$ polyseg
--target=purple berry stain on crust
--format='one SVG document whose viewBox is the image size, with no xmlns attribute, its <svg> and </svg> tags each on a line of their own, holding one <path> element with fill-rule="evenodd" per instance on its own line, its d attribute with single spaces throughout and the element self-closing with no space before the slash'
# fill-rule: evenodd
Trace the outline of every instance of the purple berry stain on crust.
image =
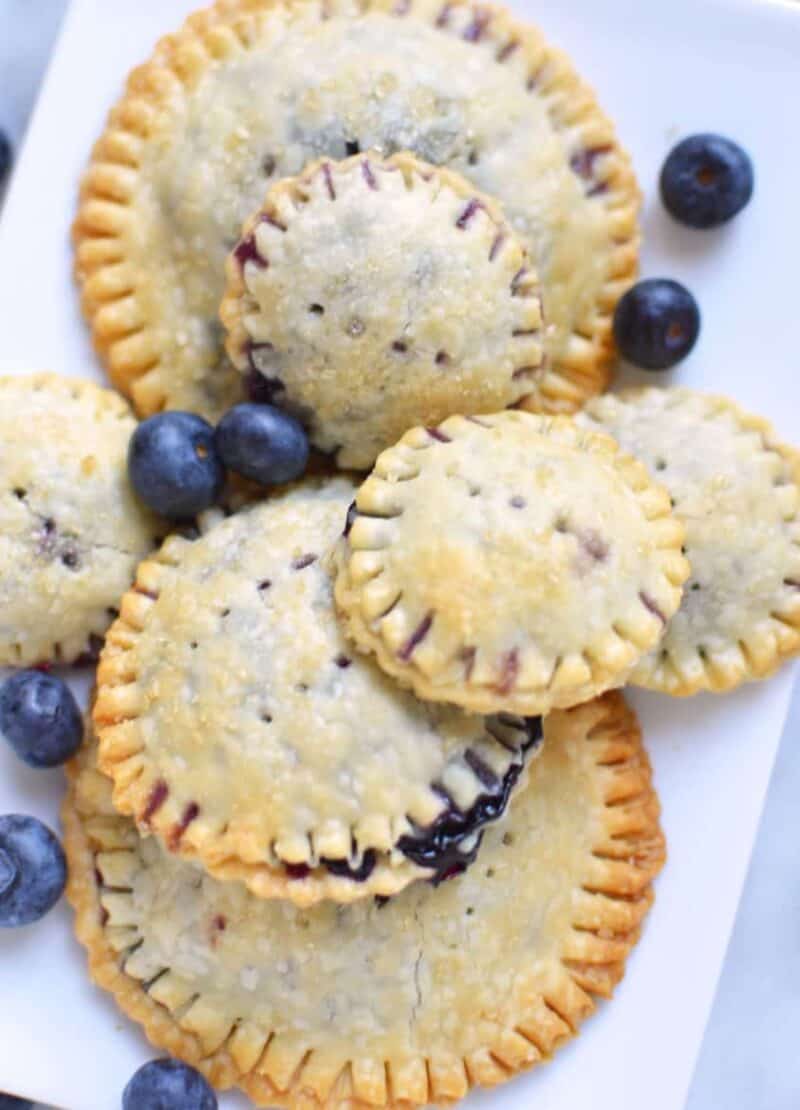
<svg viewBox="0 0 800 1110">
<path fill-rule="evenodd" d="M 491 13 L 483 11 L 477 11 L 472 22 L 468 25 L 463 34 L 463 39 L 469 42 L 479 42 L 483 36 L 491 20 Z"/>
<path fill-rule="evenodd" d="M 494 239 L 491 246 L 488 258 L 490 262 L 495 260 L 506 238 L 505 234 L 503 232 L 499 232 Z"/>
<path fill-rule="evenodd" d="M 325 162 L 322 167 L 322 172 L 324 179 L 327 192 L 331 201 L 336 200 L 336 193 L 333 181 L 331 167 L 330 163 Z"/>
<path fill-rule="evenodd" d="M 313 553 L 307 553 L 293 560 L 291 565 L 293 570 L 298 571 L 306 568 L 314 563 L 317 559 L 317 555 Z"/>
<path fill-rule="evenodd" d="M 348 508 L 346 516 L 345 525 L 343 531 L 343 536 L 346 538 L 350 534 L 353 525 L 358 514 L 357 506 L 355 501 L 353 501 Z"/>
<path fill-rule="evenodd" d="M 86 650 L 76 659 L 75 666 L 82 666 L 97 663 L 104 644 L 104 638 L 92 632 L 89 636 Z"/>
<path fill-rule="evenodd" d="M 516 684 L 519 672 L 519 653 L 517 648 L 513 648 L 502 657 L 500 666 L 498 679 L 495 685 L 495 692 L 502 696 L 510 694 Z"/>
<path fill-rule="evenodd" d="M 368 159 L 364 159 L 361 165 L 362 174 L 367 185 L 371 190 L 378 191 L 378 186 L 377 181 L 371 167 L 371 164 Z"/>
<path fill-rule="evenodd" d="M 141 824 L 148 825 L 153 817 L 165 802 L 169 794 L 169 788 L 167 784 L 164 780 L 158 780 L 154 785 L 150 792 L 146 805 L 140 816 L 139 820 Z"/>
<path fill-rule="evenodd" d="M 461 230 L 465 230 L 468 226 L 477 212 L 485 207 L 478 198 L 471 198 L 456 221 L 455 226 Z"/>
<path fill-rule="evenodd" d="M 292 880 L 301 880 L 306 878 L 311 874 L 311 869 L 307 864 L 301 863 L 296 864 L 286 863 L 284 867 L 288 878 Z"/>
<path fill-rule="evenodd" d="M 168 838 L 168 847 L 173 851 L 177 850 L 184 834 L 193 821 L 199 816 L 200 808 L 196 802 L 189 802 L 185 808 L 181 819 L 170 831 Z"/>
<path fill-rule="evenodd" d="M 429 633 L 433 623 L 435 614 L 429 611 L 405 643 L 398 652 L 397 655 L 401 662 L 408 662 L 412 656 L 417 647 L 422 643 Z"/>
<path fill-rule="evenodd" d="M 516 273 L 512 279 L 510 288 L 511 288 L 512 295 L 517 295 L 520 291 L 523 282 L 530 272 L 528 267 L 522 266 Z"/>
<path fill-rule="evenodd" d="M 596 532 L 589 530 L 578 534 L 577 538 L 582 550 L 595 562 L 603 562 L 607 559 L 609 552 L 609 546 Z"/>
<path fill-rule="evenodd" d="M 397 843 L 397 848 L 417 865 L 433 871 L 432 882 L 436 885 L 464 871 L 477 857 L 481 841 L 481 830 L 502 816 L 524 765 L 524 760 L 509 767 L 502 779 L 498 779 L 473 752 L 474 764 L 481 766 L 488 781 L 490 775 L 494 781 L 491 786 L 481 778 L 472 763 L 469 764 L 478 778 L 487 788 L 466 811 L 460 810 L 442 787 L 436 789 L 446 803 L 446 808 L 432 824 L 425 828 L 415 827 L 415 833 L 403 836 Z M 543 737 L 542 721 L 540 717 L 519 719 L 527 737 L 521 749 L 523 756 L 541 742 Z M 474 835 L 476 840 L 467 850 L 463 846 L 463 842 Z"/>
<path fill-rule="evenodd" d="M 477 650 L 476 646 L 466 646 L 460 650 L 459 657 L 460 661 L 463 662 L 465 670 L 465 677 L 468 682 L 471 677 L 476 660 Z"/>
<path fill-rule="evenodd" d="M 428 427 L 426 430 L 429 436 L 440 443 L 447 443 L 451 442 L 451 438 L 444 433 L 440 428 L 434 427 Z"/>
<path fill-rule="evenodd" d="M 612 148 L 608 144 L 596 147 L 582 148 L 573 155 L 570 160 L 570 167 L 576 175 L 585 181 L 594 183 L 586 195 L 593 196 L 606 191 L 608 187 L 604 182 L 596 182 L 594 178 L 597 159 L 610 152 Z"/>
<path fill-rule="evenodd" d="M 497 52 L 497 61 L 501 63 L 506 61 L 518 48 L 520 44 L 518 39 L 512 39 Z"/>
<path fill-rule="evenodd" d="M 237 245 L 234 250 L 234 257 L 243 271 L 247 263 L 253 263 L 260 269 L 264 269 L 268 268 L 268 262 L 260 253 L 256 244 L 255 233 L 253 232 L 244 237 Z"/>
<path fill-rule="evenodd" d="M 274 349 L 271 344 L 251 344 L 248 349 L 248 362 L 250 369 L 245 378 L 245 393 L 250 401 L 259 404 L 273 404 L 277 395 L 285 390 L 283 382 L 278 379 L 268 377 L 259 371 L 254 361 L 254 353 L 260 350 Z"/>
<path fill-rule="evenodd" d="M 46 557 L 52 557 L 55 547 L 56 542 L 55 538 L 56 528 L 55 521 L 51 518 L 45 518 L 42 522 L 41 527 L 37 537 L 37 553 Z"/>
<path fill-rule="evenodd" d="M 640 600 L 647 610 L 655 616 L 665 626 L 668 620 L 653 598 L 642 590 L 639 594 Z"/>
<path fill-rule="evenodd" d="M 468 749 L 465 753 L 464 760 L 484 787 L 490 790 L 496 789 L 498 784 L 498 779 L 495 773 L 475 751 Z"/>
<path fill-rule="evenodd" d="M 377 853 L 373 850 L 369 850 L 364 853 L 359 867 L 352 867 L 347 860 L 339 860 L 323 858 L 320 862 L 332 875 L 349 879 L 355 882 L 364 882 L 370 877 L 377 864 Z"/>
</svg>

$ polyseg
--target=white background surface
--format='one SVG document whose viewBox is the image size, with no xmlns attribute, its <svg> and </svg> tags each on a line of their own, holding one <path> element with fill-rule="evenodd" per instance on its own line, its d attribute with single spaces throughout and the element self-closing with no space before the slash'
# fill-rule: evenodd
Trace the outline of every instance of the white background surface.
<svg viewBox="0 0 800 1110">
<path fill-rule="evenodd" d="M 662 9 L 632 1 L 528 0 L 528 9 L 558 43 L 571 51 L 618 123 L 647 193 L 645 273 L 676 275 L 696 291 L 705 312 L 702 344 L 674 378 L 729 391 L 750 407 L 774 417 L 785 436 L 798 437 L 793 260 L 800 245 L 795 197 L 800 170 L 796 128 L 774 105 L 796 106 L 800 98 L 800 13 L 754 0 L 674 0 Z M 748 688 L 725 700 L 705 698 L 679 703 L 637 695 L 663 801 L 671 855 L 653 915 L 616 1001 L 588 1024 L 582 1037 L 547 1068 L 499 1092 L 474 1099 L 476 1108 L 680 1110 L 714 989 L 789 692 L 788 674 L 766 686 Z M 173 27 L 192 3 L 76 0 L 64 44 L 48 83 L 0 236 L 0 364 L 91 373 L 94 365 L 77 318 L 66 239 L 78 172 L 126 67 L 146 56 L 156 35 Z M 693 1109 L 795 1110 L 800 1101 L 797 1047 L 800 901 L 794 857 L 800 763 L 792 741 L 800 716 L 797 711 L 786 735 L 754 866 L 689 1106 Z M 0 1086 L 47 1098 L 71 1110 L 110 1110 L 131 1070 L 147 1055 L 141 1039 L 85 981 L 83 958 L 69 936 L 69 914 L 63 909 L 25 934 L 0 935 Z M 757 169 L 757 199 L 735 226 L 702 236 L 678 229 L 661 214 L 652 190 L 660 163 L 675 136 L 700 128 L 728 132 L 752 151 Z M 61 0 L 39 0 L 35 21 L 29 0 L 0 0 L 0 122 L 16 132 L 34 76 L 25 54 L 33 42 L 41 52 Z M 19 808 L 53 819 L 57 776 L 27 771 L 0 754 L 0 809 Z"/>
</svg>

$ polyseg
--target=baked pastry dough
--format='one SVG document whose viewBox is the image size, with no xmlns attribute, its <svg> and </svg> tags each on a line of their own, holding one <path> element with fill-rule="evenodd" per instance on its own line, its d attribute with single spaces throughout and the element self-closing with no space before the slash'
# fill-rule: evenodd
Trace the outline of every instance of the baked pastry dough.
<svg viewBox="0 0 800 1110">
<path fill-rule="evenodd" d="M 40 373 L 0 378 L 0 664 L 18 666 L 48 662 L 69 663 L 97 653 L 124 591 L 130 586 L 137 563 L 160 541 L 166 526 L 139 503 L 128 482 L 126 463 L 128 444 L 136 422 L 127 404 L 116 394 L 82 379 Z"/>
<path fill-rule="evenodd" d="M 380 456 L 372 474 L 360 488 L 337 558 L 336 599 L 349 635 L 361 649 L 374 652 L 382 668 L 426 699 L 451 702 L 477 712 L 543 713 L 582 702 L 610 687 L 622 685 L 636 662 L 659 641 L 667 622 L 678 606 L 689 567 L 681 553 L 683 527 L 671 514 L 668 493 L 650 480 L 644 466 L 618 450 L 611 437 L 585 432 L 569 419 L 509 411 L 480 417 L 452 417 L 437 427 L 413 429 Z"/>
<path fill-rule="evenodd" d="M 261 205 L 268 185 L 324 155 L 336 159 L 373 147 L 386 156 L 401 149 L 456 170 L 503 205 L 508 220 L 529 249 L 543 286 L 549 368 L 530 401 L 535 406 L 571 412 L 607 382 L 614 305 L 636 277 L 639 192 L 627 158 L 593 96 L 564 55 L 547 45 L 539 31 L 519 23 L 501 8 L 444 0 L 320 0 L 287 4 L 266 0 L 221 0 L 158 44 L 150 61 L 131 74 L 124 96 L 113 110 L 84 179 L 75 230 L 76 268 L 96 346 L 117 386 L 132 396 L 139 412 L 148 415 L 165 406 L 192 409 L 213 419 L 241 395 L 241 379 L 225 357 L 217 314 L 224 287 L 224 264 L 245 220 Z"/>
<path fill-rule="evenodd" d="M 415 424 L 436 424 L 454 412 L 473 413 L 507 408 L 532 392 L 543 373 L 543 334 L 539 285 L 525 251 L 497 206 L 458 174 L 422 163 L 407 153 L 386 159 L 369 152 L 336 164 L 325 159 L 271 188 L 265 203 L 246 224 L 242 238 L 228 259 L 228 289 L 220 313 L 228 332 L 227 351 L 240 372 L 258 372 L 277 403 L 294 411 L 308 426 L 312 443 L 344 467 L 368 469 L 382 450 Z"/>
<path fill-rule="evenodd" d="M 606 430 L 646 465 L 671 494 L 676 517 L 686 525 L 685 548 L 692 570 L 679 612 L 672 618 L 661 644 L 638 664 L 629 681 L 681 697 L 703 690 L 728 691 L 746 680 L 763 678 L 800 651 L 800 470 L 797 453 L 779 442 L 768 422 L 747 414 L 728 399 L 683 388 L 646 388 L 600 399 L 590 405 L 580 421 L 588 428 Z"/>
<path fill-rule="evenodd" d="M 224 521 L 194 541 L 175 537 L 138 570 L 135 587 L 123 600 L 120 618 L 110 631 L 100 664 L 94 718 L 99 734 L 101 767 L 115 780 L 115 804 L 178 854 L 199 860 L 218 877 L 243 879 L 257 895 L 286 897 L 305 905 L 326 897 L 341 901 L 394 893 L 416 878 L 440 878 L 459 870 L 478 852 L 481 827 L 500 815 L 541 732 L 540 723 L 507 716 L 489 720 L 448 707 L 426 705 L 398 687 L 373 662 L 350 649 L 337 624 L 325 555 L 341 533 L 354 487 L 344 478 L 323 483 L 305 483 Z"/>
<path fill-rule="evenodd" d="M 496 1085 L 549 1058 L 595 1009 L 594 999 L 612 994 L 652 900 L 651 882 L 664 861 L 664 846 L 649 768 L 635 719 L 617 693 L 547 719 L 543 754 L 531 765 L 530 784 L 516 795 L 506 819 L 488 829 L 479 862 L 460 878 L 437 887 L 418 882 L 387 903 L 370 900 L 343 907 L 327 903 L 306 911 L 280 901 L 255 899 L 240 883 L 220 883 L 195 866 L 166 853 L 155 838 L 141 839 L 131 821 L 114 812 L 110 783 L 94 769 L 94 751 L 88 746 L 71 769 L 71 791 L 63 812 L 70 880 L 67 893 L 75 909 L 77 935 L 87 949 L 92 976 L 145 1031 L 153 1044 L 196 1065 L 218 1086 L 240 1085 L 258 1106 L 337 1110 L 360 1106 L 404 1108 L 456 1102 L 472 1087 Z"/>
</svg>

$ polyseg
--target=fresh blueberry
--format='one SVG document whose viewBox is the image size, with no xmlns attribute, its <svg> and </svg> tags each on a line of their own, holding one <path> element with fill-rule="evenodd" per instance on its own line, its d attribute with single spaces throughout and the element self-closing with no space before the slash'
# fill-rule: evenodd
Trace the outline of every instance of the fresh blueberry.
<svg viewBox="0 0 800 1110">
<path fill-rule="evenodd" d="M 127 1085 L 123 1094 L 122 1110 L 217 1110 L 218 1102 L 214 1091 L 202 1075 L 194 1068 L 173 1059 L 164 1058 L 149 1062 L 137 1071 Z"/>
<path fill-rule="evenodd" d="M 642 368 L 650 370 L 664 370 L 673 366 L 685 357 L 695 345 L 700 329 L 700 313 L 695 299 L 684 286 L 671 279 L 649 279 L 637 283 L 619 300 L 614 317 L 614 335 L 618 349 L 624 358 Z"/>
<path fill-rule="evenodd" d="M 0 685 L 0 732 L 21 760 L 35 768 L 56 766 L 65 762 L 76 752 L 83 738 L 83 724 L 80 709 L 71 691 L 64 681 L 53 675 L 33 670 L 15 672 Z"/>
<path fill-rule="evenodd" d="M 174 519 L 188 519 L 211 507 L 220 495 L 224 484 L 225 472 L 215 447 L 213 427 L 200 417 L 187 412 L 170 411 L 151 417 L 139 425 L 131 438 L 128 455 L 129 476 L 134 489 L 143 502 L 160 515 Z"/>
<path fill-rule="evenodd" d="M 66 861 L 60 844 L 55 835 L 42 823 L 31 816 L 13 815 L 0 815 L 0 927 L 17 927 L 33 923 L 45 915 L 61 897 L 66 881 Z"/>
<path fill-rule="evenodd" d="M 11 143 L 4 131 L 0 130 L 0 190 L 5 184 L 10 172 L 13 160 L 13 156 Z"/>
<path fill-rule="evenodd" d="M 288 482 L 300 476 L 306 468 L 309 454 L 308 440 L 301 424 L 292 416 L 273 406 L 246 402 L 236 405 L 224 415 L 217 428 L 216 437 L 218 451 L 225 465 L 232 470 L 263 485 L 273 485 Z"/>
<path fill-rule="evenodd" d="M 33 1110 L 34 1106 L 33 1102 L 27 1099 L 21 1098 L 8 1094 L 0 1092 L 0 1110 Z"/>
<path fill-rule="evenodd" d="M 754 190 L 754 175 L 752 163 L 746 152 L 731 140 L 712 134 L 699 134 L 688 137 L 676 145 L 666 159 L 660 177 L 661 194 L 665 207 L 676 220 L 693 228 L 706 229 L 719 226 L 732 218 L 748 204 Z"/>
</svg>

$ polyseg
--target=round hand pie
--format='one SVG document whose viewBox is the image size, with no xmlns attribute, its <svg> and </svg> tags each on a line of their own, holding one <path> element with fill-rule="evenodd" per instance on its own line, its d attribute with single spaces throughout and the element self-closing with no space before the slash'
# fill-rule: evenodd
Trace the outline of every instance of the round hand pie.
<svg viewBox="0 0 800 1110">
<path fill-rule="evenodd" d="M 636 666 L 630 682 L 678 696 L 691 695 L 701 690 L 728 691 L 746 680 L 763 678 L 800 651 L 800 468 L 796 452 L 778 442 L 768 423 L 745 413 L 729 400 L 685 389 L 646 388 L 596 400 L 580 418 L 585 427 L 607 431 L 642 462 L 671 493 L 675 515 L 686 527 L 685 548 L 692 570 L 680 608 L 670 622 L 662 642 Z"/>
<path fill-rule="evenodd" d="M 506 408 L 530 394 L 543 375 L 543 337 L 539 286 L 525 251 L 495 204 L 456 174 L 399 154 L 388 160 L 369 152 L 337 164 L 324 160 L 272 188 L 263 207 L 252 217 L 228 262 L 228 289 L 220 314 L 229 332 L 227 350 L 237 369 L 262 376 L 262 391 L 307 422 L 312 442 L 344 467 L 369 468 L 382 450 L 415 424 L 436 424 L 454 412 L 484 412 Z"/>
<path fill-rule="evenodd" d="M 142 565 L 101 658 L 94 718 L 99 734 L 101 767 L 114 779 L 116 804 L 177 854 L 198 859 L 218 877 L 243 879 L 257 895 L 285 897 L 306 905 L 325 897 L 345 902 L 375 894 L 391 895 L 416 878 L 439 880 L 458 872 L 478 853 L 483 826 L 502 815 L 526 759 L 541 737 L 540 721 L 508 716 L 486 719 L 448 707 L 426 705 L 396 685 L 373 662 L 350 649 L 336 621 L 326 555 L 340 534 L 355 489 L 347 480 L 299 486 L 218 524 L 194 541 L 172 537 L 157 556 Z"/>
<path fill-rule="evenodd" d="M 461 878 L 437 886 L 418 882 L 387 902 L 370 898 L 348 906 L 325 903 L 307 911 L 281 901 L 256 899 L 240 882 L 221 882 L 164 850 L 156 838 L 141 838 L 132 821 L 113 810 L 110 783 L 94 769 L 94 749 L 89 745 L 72 769 L 71 791 L 63 815 L 70 879 L 67 893 L 77 912 L 77 934 L 88 951 L 92 976 L 145 1031 L 153 1044 L 196 1065 L 219 1087 L 241 1086 L 257 1106 L 332 1109 L 353 1106 L 409 1108 L 456 1102 L 473 1086 L 494 1085 L 548 1059 L 594 1009 L 594 997 L 612 994 L 652 900 L 652 881 L 665 858 L 657 802 L 635 720 L 617 694 L 548 718 L 542 755 L 531 765 L 529 786 L 516 795 L 506 819 L 487 830 L 480 858 Z"/>
<path fill-rule="evenodd" d="M 413 429 L 379 457 L 373 473 L 360 488 L 337 558 L 336 598 L 350 636 L 362 649 L 374 652 L 382 668 L 426 699 L 454 702 L 473 711 L 539 713 L 579 703 L 610 687 L 622 685 L 636 662 L 659 641 L 667 622 L 678 606 L 688 566 L 680 551 L 684 528 L 671 514 L 668 493 L 649 479 L 644 466 L 618 451 L 613 439 L 581 430 L 571 420 L 511 411 L 489 416 L 450 418 L 437 427 Z"/>
<path fill-rule="evenodd" d="M 564 55 L 550 47 L 537 29 L 520 24 L 502 9 L 449 0 L 329 0 L 282 3 L 271 0 L 222 0 L 158 43 L 150 62 L 134 71 L 91 158 L 75 228 L 76 267 L 94 340 L 116 384 L 131 396 L 142 415 L 168 407 L 194 410 L 214 419 L 242 395 L 242 379 L 226 357 L 217 314 L 225 285 L 224 265 L 246 219 L 261 206 L 268 186 L 322 157 L 336 159 L 373 149 L 385 156 L 406 149 L 425 161 L 457 170 L 479 191 L 497 199 L 531 258 L 542 285 L 549 366 L 526 403 L 551 410 L 572 411 L 607 381 L 613 307 L 636 277 L 639 193 L 627 157 L 620 149 L 613 128 Z"/>
</svg>

